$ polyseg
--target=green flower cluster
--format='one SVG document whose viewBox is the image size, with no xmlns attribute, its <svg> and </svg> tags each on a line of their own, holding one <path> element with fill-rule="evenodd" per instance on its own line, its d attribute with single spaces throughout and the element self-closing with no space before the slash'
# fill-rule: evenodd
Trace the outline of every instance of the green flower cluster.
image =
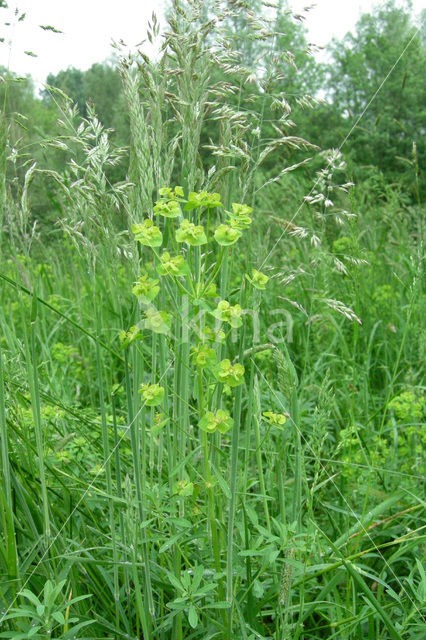
<svg viewBox="0 0 426 640">
<path fill-rule="evenodd" d="M 235 244 L 242 235 L 242 232 L 238 229 L 233 227 L 226 224 L 220 224 L 214 233 L 214 237 L 218 244 L 222 246 L 229 246 Z"/>
<path fill-rule="evenodd" d="M 146 219 L 141 223 L 132 225 L 132 231 L 135 236 L 136 241 L 139 241 L 142 245 L 147 246 L 154 248 L 161 246 L 163 240 L 163 236 L 161 230 L 157 227 L 156 227 L 151 219 Z"/>
<path fill-rule="evenodd" d="M 160 281 L 149 278 L 148 274 L 144 273 L 146 274 L 141 275 L 135 283 L 132 292 L 142 303 L 147 304 L 153 301 L 160 291 L 159 282 Z"/>
<path fill-rule="evenodd" d="M 263 413 L 263 415 L 266 420 L 270 425 L 278 428 L 281 429 L 286 422 L 287 421 L 287 417 L 283 414 L 277 413 L 275 413 L 271 411 L 268 411 Z"/>
<path fill-rule="evenodd" d="M 184 219 L 179 227 L 176 231 L 176 241 L 180 243 L 184 242 L 191 246 L 199 246 L 207 243 L 207 238 L 204 229 L 202 225 L 196 225 L 188 220 Z"/>
<path fill-rule="evenodd" d="M 182 186 L 175 186 L 174 190 L 169 187 L 163 187 L 159 189 L 159 194 L 162 200 L 177 200 L 184 201 L 184 192 Z"/>
<path fill-rule="evenodd" d="M 160 257 L 160 264 L 157 265 L 157 270 L 160 276 L 166 276 L 166 275 L 178 277 L 184 276 L 189 274 L 189 268 L 183 256 L 179 254 L 175 256 L 171 257 L 168 251 L 164 251 Z"/>
<path fill-rule="evenodd" d="M 218 382 L 225 384 L 231 387 L 236 387 L 243 383 L 245 370 L 244 366 L 238 363 L 232 365 L 229 359 L 223 359 L 214 369 L 214 374 Z"/>
<path fill-rule="evenodd" d="M 160 197 L 154 205 L 154 215 L 159 215 L 171 219 L 183 217 L 181 206 L 185 202 L 184 211 L 190 211 L 199 208 L 210 209 L 222 207 L 220 193 L 210 193 L 206 191 L 190 192 L 186 201 L 182 187 L 176 185 L 175 189 L 164 187 L 159 190 Z M 244 204 L 238 203 L 232 203 L 232 212 L 225 212 L 229 219 L 229 223 L 220 223 L 214 231 L 214 238 L 219 245 L 225 247 L 234 245 L 242 236 L 242 230 L 246 229 L 252 224 L 252 208 Z M 178 243 L 185 243 L 191 246 L 198 247 L 207 243 L 207 235 L 203 226 L 184 218 L 175 232 L 175 238 Z M 135 224 L 131 227 L 136 240 L 146 246 L 153 248 L 160 247 L 163 241 L 163 236 L 160 228 L 156 226 L 152 220 L 148 218 L 141 223 Z M 172 268 L 170 272 L 174 275 L 183 275 L 183 273 L 173 274 Z M 161 275 L 165 275 L 166 271 Z"/>
<path fill-rule="evenodd" d="M 147 310 L 144 325 L 145 328 L 154 332 L 158 334 L 169 334 L 171 327 L 171 315 L 164 311 L 159 311 L 152 307 Z"/>
<path fill-rule="evenodd" d="M 186 479 L 184 479 L 175 483 L 173 487 L 175 493 L 180 496 L 185 497 L 190 496 L 192 495 L 194 491 L 194 487 L 193 483 Z"/>
<path fill-rule="evenodd" d="M 270 278 L 261 272 L 253 268 L 251 278 L 247 273 L 245 278 L 256 288 L 260 290 L 265 290 L 268 282 Z"/>
<path fill-rule="evenodd" d="M 411 390 L 405 390 L 389 402 L 389 408 L 393 410 L 398 421 L 414 421 L 419 420 L 422 418 L 425 408 L 425 404 L 424 397 L 418 396 Z"/>
<path fill-rule="evenodd" d="M 122 348 L 129 346 L 136 338 L 140 339 L 141 337 L 140 328 L 135 325 L 130 327 L 128 331 L 121 330 L 118 337 Z"/>
<path fill-rule="evenodd" d="M 200 192 L 190 192 L 188 198 L 185 208 L 188 211 L 201 207 L 209 209 L 223 206 L 221 202 L 221 197 L 219 193 L 210 193 L 206 191 L 202 191 Z"/>
<path fill-rule="evenodd" d="M 242 314 L 243 312 L 241 306 L 238 304 L 231 306 L 229 302 L 225 300 L 221 300 L 218 304 L 216 309 L 211 313 L 214 317 L 222 322 L 227 322 L 232 328 L 238 328 L 242 326 Z"/>
<path fill-rule="evenodd" d="M 167 423 L 168 422 L 168 418 L 163 413 L 159 412 L 158 412 L 154 415 L 151 427 L 151 431 L 154 436 L 157 436 L 162 430 Z"/>
<path fill-rule="evenodd" d="M 235 229 L 242 230 L 249 228 L 252 222 L 250 215 L 252 213 L 253 209 L 247 205 L 243 204 L 236 203 L 232 203 L 232 212 L 226 212 L 230 220 L 231 227 Z"/>
<path fill-rule="evenodd" d="M 186 197 L 182 188 L 178 186 L 173 189 L 165 186 L 159 190 L 159 197 L 153 208 L 154 215 L 170 219 L 165 236 L 172 243 L 159 254 L 155 251 L 155 259 L 147 272 L 143 272 L 134 284 L 132 292 L 147 308 L 141 327 L 156 334 L 171 335 L 172 315 L 166 311 L 156 309 L 152 304 L 160 292 L 160 280 L 154 276 L 175 278 L 174 291 L 187 294 L 192 299 L 195 312 L 202 310 L 208 311 L 211 317 L 235 329 L 243 325 L 243 310 L 239 304 L 232 305 L 228 300 L 219 300 L 213 310 L 209 300 L 217 297 L 215 278 L 221 267 L 224 251 L 220 255 L 215 266 L 207 264 L 208 250 L 192 251 L 191 247 L 202 247 L 211 239 L 224 248 L 233 246 L 242 236 L 243 230 L 248 229 L 252 222 L 252 208 L 244 204 L 232 203 L 232 211 L 225 211 L 226 219 L 215 222 L 212 227 L 200 224 L 200 211 L 191 220 L 191 214 L 185 218 L 185 213 L 196 209 L 207 210 L 223 208 L 220 194 L 206 191 L 192 192 Z M 225 331 L 210 328 L 203 317 L 197 342 L 192 348 L 190 354 L 191 365 L 198 370 L 200 385 L 206 382 L 208 390 L 199 421 L 200 430 L 209 433 L 226 433 L 233 427 L 233 421 L 229 414 L 222 409 L 208 411 L 212 397 L 209 393 L 216 383 L 224 384 L 227 391 L 244 383 L 245 367 L 239 363 L 233 363 L 226 358 L 218 362 L 216 346 L 225 339 Z M 163 244 L 162 225 L 158 226 L 149 218 L 131 227 L 137 242 L 154 250 Z M 146 407 L 159 407 L 164 401 L 165 389 L 157 383 L 153 384 L 143 383 L 139 390 Z M 159 434 L 169 418 L 159 410 L 152 419 L 151 432 L 154 437 Z M 265 289 L 269 277 L 254 269 L 247 279 L 255 288 Z M 176 494 L 183 496 L 192 494 L 193 486 L 189 480 L 180 480 L 175 487 Z M 133 327 L 127 332 L 122 332 L 121 339 L 125 347 L 141 334 L 139 328 Z M 281 426 L 285 421 L 284 415 L 268 413 L 265 417 L 272 425 Z M 176 247 L 176 243 L 189 245 L 174 255 L 169 252 L 171 246 Z M 186 282 L 176 280 L 185 277 Z M 194 275 L 190 272 L 194 266 Z"/>
<path fill-rule="evenodd" d="M 161 404 L 163 400 L 164 396 L 164 388 L 157 383 L 153 384 L 143 383 L 140 387 L 139 392 L 141 394 L 143 401 L 146 406 L 151 407 L 157 406 Z"/>
<path fill-rule="evenodd" d="M 154 207 L 154 215 L 161 215 L 167 218 L 177 218 L 182 214 L 181 209 L 179 204 L 176 200 L 172 200 L 166 201 L 158 200 Z"/>
<path fill-rule="evenodd" d="M 216 332 L 209 327 L 204 327 L 202 331 L 202 339 L 209 344 L 212 345 L 215 343 L 220 343 L 224 341 L 225 337 L 225 333 L 221 330 Z"/>
<path fill-rule="evenodd" d="M 226 411 L 219 409 L 214 413 L 210 411 L 205 414 L 201 419 L 199 423 L 200 429 L 208 433 L 213 433 L 218 431 L 222 434 L 224 434 L 232 428 L 233 424 L 233 420 Z"/>
<path fill-rule="evenodd" d="M 200 345 L 192 349 L 192 363 L 199 368 L 203 368 L 212 366 L 216 364 L 216 351 L 212 348 L 204 344 L 200 344 Z"/>
<path fill-rule="evenodd" d="M 161 215 L 167 218 L 175 218 L 181 216 L 182 214 L 181 208 L 179 202 L 184 202 L 183 198 L 184 194 L 182 187 L 176 186 L 174 190 L 173 189 L 166 187 L 159 189 L 160 199 L 155 203 L 154 210 L 154 215 Z"/>
</svg>

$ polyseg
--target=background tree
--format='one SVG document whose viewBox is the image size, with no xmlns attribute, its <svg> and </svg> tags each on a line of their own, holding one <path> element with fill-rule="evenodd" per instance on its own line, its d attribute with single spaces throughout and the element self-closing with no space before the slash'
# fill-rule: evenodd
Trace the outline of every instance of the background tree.
<svg viewBox="0 0 426 640">
<path fill-rule="evenodd" d="M 426 61 L 426 52 L 424 35 L 415 23 L 408 3 L 403 7 L 397 7 L 393 0 L 361 17 L 356 26 L 355 33 L 348 33 L 342 42 L 335 41 L 332 48 L 333 63 L 329 66 L 328 89 L 334 106 L 344 120 L 347 132 L 362 114 L 362 119 L 351 135 L 351 143 L 348 147 L 349 155 L 359 168 L 358 175 L 364 176 L 371 165 L 377 166 L 392 182 L 401 180 L 407 189 L 415 190 L 414 167 L 412 160 L 413 141 L 416 143 L 419 168 L 424 170 L 426 159 L 426 145 L 424 126 L 426 119 L 426 86 L 423 80 Z M 424 175 L 420 182 L 421 194 L 425 194 L 426 183 Z M 366 113 L 361 114 L 372 99 Z"/>
<path fill-rule="evenodd" d="M 98 116 L 104 126 L 110 128 L 114 128 L 120 116 L 120 110 L 118 104 L 121 91 L 121 79 L 114 60 L 106 62 L 93 64 L 88 70 L 84 71 L 71 67 L 56 74 L 49 74 L 47 78 L 47 85 L 58 88 L 68 95 L 78 107 L 80 113 L 83 117 L 87 117 L 87 104 L 90 100 L 94 105 Z M 49 104 L 52 99 L 47 89 L 41 94 Z"/>
</svg>

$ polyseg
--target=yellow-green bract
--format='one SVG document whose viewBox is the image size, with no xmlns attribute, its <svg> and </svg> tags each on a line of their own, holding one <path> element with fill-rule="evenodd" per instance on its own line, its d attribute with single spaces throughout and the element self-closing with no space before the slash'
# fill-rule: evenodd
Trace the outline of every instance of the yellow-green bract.
<svg viewBox="0 0 426 640">
<path fill-rule="evenodd" d="M 259 271 L 253 268 L 251 277 L 246 274 L 246 279 L 256 288 L 260 290 L 265 290 L 268 282 L 270 278 L 266 275 Z"/>
<path fill-rule="evenodd" d="M 287 419 L 285 415 L 280 413 L 275 413 L 271 411 L 268 411 L 263 413 L 263 415 L 269 424 L 278 428 L 282 428 L 282 427 L 286 422 Z"/>
<path fill-rule="evenodd" d="M 179 203 L 175 200 L 160 200 L 155 203 L 154 210 L 155 215 L 161 215 L 167 218 L 175 218 L 181 216 L 181 209 Z"/>
<path fill-rule="evenodd" d="M 189 194 L 187 203 L 184 210 L 191 210 L 199 207 L 203 207 L 208 209 L 216 207 L 222 207 L 221 198 L 220 193 L 210 193 L 206 191 L 199 192 L 190 192 Z"/>
<path fill-rule="evenodd" d="M 188 480 L 182 479 L 184 480 L 177 481 L 173 486 L 174 492 L 179 495 L 184 497 L 192 495 L 194 490 L 194 484 Z"/>
<path fill-rule="evenodd" d="M 219 225 L 214 234 L 214 237 L 218 244 L 222 246 L 230 246 L 238 241 L 242 234 L 240 230 L 226 224 Z"/>
<path fill-rule="evenodd" d="M 143 383 L 140 387 L 139 392 L 142 396 L 143 401 L 146 406 L 151 407 L 157 406 L 161 404 L 165 394 L 164 388 L 157 383 L 153 384 Z"/>
<path fill-rule="evenodd" d="M 140 329 L 135 324 L 127 331 L 121 330 L 119 334 L 119 339 L 122 347 L 124 348 L 128 346 L 134 340 L 141 337 L 140 333 Z"/>
<path fill-rule="evenodd" d="M 252 208 L 244 204 L 232 203 L 232 209 L 233 209 L 232 213 L 228 211 L 225 213 L 229 216 L 230 220 L 231 227 L 242 230 L 247 228 L 251 225 L 252 221 L 250 215 L 253 211 Z"/>
<path fill-rule="evenodd" d="M 162 276 L 174 276 L 178 277 L 186 275 L 189 273 L 189 268 L 187 263 L 182 255 L 171 256 L 168 251 L 164 251 L 160 257 L 160 264 L 157 265 L 157 272 Z"/>
<path fill-rule="evenodd" d="M 132 289 L 132 293 L 143 303 L 147 304 L 153 301 L 158 294 L 160 290 L 159 281 L 149 278 L 147 274 L 142 274 L 135 283 Z"/>
<path fill-rule="evenodd" d="M 216 364 L 216 353 L 214 349 L 204 344 L 202 344 L 197 347 L 194 347 L 192 351 L 192 362 L 198 367 L 202 368 Z"/>
<path fill-rule="evenodd" d="M 222 322 L 228 323 L 234 328 L 238 328 L 242 326 L 242 307 L 238 304 L 231 306 L 229 302 L 225 300 L 221 300 L 218 304 L 216 309 L 211 313 L 214 317 Z"/>
<path fill-rule="evenodd" d="M 243 383 L 245 370 L 244 366 L 238 363 L 232 365 L 229 359 L 224 359 L 215 367 L 214 372 L 215 376 L 218 381 L 231 387 L 238 386 Z"/>
<path fill-rule="evenodd" d="M 208 433 L 213 433 L 218 430 L 220 433 L 224 434 L 232 428 L 233 424 L 233 420 L 226 411 L 219 409 L 214 413 L 211 411 L 207 412 L 201 419 L 199 423 L 199 428 Z"/>
<path fill-rule="evenodd" d="M 145 328 L 159 334 L 165 334 L 169 333 L 171 326 L 171 315 L 164 311 L 159 311 L 152 307 L 147 310 L 146 314 L 146 318 L 144 324 Z"/>
<path fill-rule="evenodd" d="M 207 238 L 204 229 L 202 225 L 196 225 L 185 218 L 182 222 L 180 226 L 176 231 L 176 241 L 180 243 L 184 242 L 192 246 L 199 246 L 207 243 Z"/>
<path fill-rule="evenodd" d="M 153 248 L 161 246 L 163 238 L 162 232 L 159 228 L 154 225 L 153 221 L 149 219 L 145 219 L 142 223 L 139 223 L 132 225 L 132 231 L 135 236 L 135 239 L 142 244 Z"/>
</svg>

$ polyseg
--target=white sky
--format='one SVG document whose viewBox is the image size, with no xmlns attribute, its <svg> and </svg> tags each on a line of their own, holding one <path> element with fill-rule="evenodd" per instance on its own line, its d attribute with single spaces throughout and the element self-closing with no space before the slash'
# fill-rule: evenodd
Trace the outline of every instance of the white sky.
<svg viewBox="0 0 426 640">
<path fill-rule="evenodd" d="M 0 9 L 0 35 L 12 40 L 11 50 L 4 44 L 0 45 L 0 64 L 20 74 L 30 73 L 39 87 L 44 82 L 49 72 L 55 73 L 70 66 L 85 70 L 94 63 L 104 60 L 112 53 L 111 40 L 123 39 L 128 45 L 133 46 L 145 39 L 148 21 L 154 10 L 161 19 L 165 0 L 8 0 L 9 10 Z M 316 0 L 316 5 L 307 15 L 305 23 L 310 41 L 321 46 L 327 45 L 334 35 L 339 38 L 352 29 L 361 13 L 369 11 L 376 2 L 372 0 Z M 289 7 L 300 13 L 304 7 L 313 4 L 315 0 L 290 0 Z M 17 6 L 21 12 L 27 12 L 24 21 L 7 28 L 3 26 L 3 21 L 15 22 L 14 10 Z M 56 34 L 41 30 L 38 25 L 51 25 L 62 30 L 64 34 Z M 413 8 L 417 13 L 426 7 L 426 0 L 413 0 Z M 24 54 L 25 50 L 33 51 L 39 56 L 35 59 Z"/>
</svg>

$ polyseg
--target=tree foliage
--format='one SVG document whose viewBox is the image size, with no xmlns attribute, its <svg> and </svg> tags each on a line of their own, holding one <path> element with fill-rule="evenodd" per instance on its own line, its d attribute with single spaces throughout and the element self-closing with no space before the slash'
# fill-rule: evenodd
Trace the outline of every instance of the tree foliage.
<svg viewBox="0 0 426 640">
<path fill-rule="evenodd" d="M 414 166 L 412 160 L 413 142 L 417 148 L 417 162 L 424 169 L 426 158 L 426 145 L 424 125 L 426 121 L 426 86 L 423 80 L 426 61 L 424 34 L 416 25 L 408 6 L 403 9 L 390 0 L 385 5 L 377 7 L 372 13 L 364 14 L 358 22 L 354 33 L 348 33 L 342 42 L 334 41 L 332 52 L 333 59 L 328 69 L 329 74 L 327 88 L 332 98 L 332 104 L 343 119 L 347 131 L 357 125 L 350 137 L 350 154 L 354 162 L 361 167 L 376 166 L 393 181 L 403 180 L 408 188 L 414 181 Z"/>
<path fill-rule="evenodd" d="M 82 117 L 87 117 L 87 103 L 92 102 L 95 106 L 99 118 L 106 127 L 114 127 L 117 123 L 117 118 L 119 110 L 119 101 L 121 93 L 121 82 L 119 73 L 116 66 L 108 62 L 93 64 L 88 70 L 84 71 L 71 67 L 56 74 L 49 74 L 47 78 L 47 85 L 61 90 L 69 96 L 77 106 Z M 47 88 L 43 93 L 44 99 L 49 103 L 52 99 Z"/>
<path fill-rule="evenodd" d="M 220 88 L 230 82 L 237 86 L 242 84 L 240 93 L 228 97 L 233 109 L 247 116 L 252 124 L 254 146 L 260 122 L 263 137 L 273 139 L 275 127 L 284 124 L 277 121 L 284 101 L 288 110 L 286 135 L 291 135 L 294 121 L 300 136 L 324 149 L 337 148 L 349 137 L 343 148 L 354 180 L 358 182 L 378 174 L 386 181 L 397 184 L 412 201 L 422 201 L 426 192 L 426 139 L 424 135 L 426 116 L 426 86 L 422 80 L 426 63 L 426 22 L 416 22 L 409 4 L 401 7 L 392 0 L 361 16 L 354 30 L 339 41 L 335 40 L 330 48 L 331 58 L 327 65 L 318 61 L 307 39 L 303 22 L 290 11 L 285 0 L 266 7 L 258 0 L 228 0 L 234 10 L 224 22 L 223 33 L 238 54 L 237 66 L 244 71 L 239 77 L 219 65 L 211 67 L 218 92 L 210 101 L 211 114 L 206 118 L 201 134 L 201 161 L 207 165 L 213 161 L 209 146 L 224 123 L 213 116 L 220 103 Z M 129 124 L 117 57 L 83 70 L 72 67 L 48 76 L 46 89 L 37 97 L 31 78 L 22 78 L 1 67 L 0 101 L 3 106 L 2 127 L 7 136 L 14 159 L 9 165 L 9 182 L 17 187 L 22 184 L 28 163 L 36 159 L 38 167 L 50 169 L 62 166 L 64 159 L 61 150 L 47 154 L 39 143 L 58 134 L 57 117 L 62 118 L 58 96 L 49 86 L 64 92 L 77 107 L 80 118 L 85 118 L 91 104 L 103 126 L 114 131 L 112 139 L 117 146 L 128 146 L 130 139 Z M 53 197 L 40 177 L 33 209 L 42 219 L 51 220 Z M 265 173 L 286 162 L 287 148 L 277 148 L 262 165 Z M 215 1 L 206 0 L 201 9 L 200 23 L 207 23 L 214 14 Z M 125 180 L 125 166 L 111 168 L 114 180 Z M 149 95 L 149 88 L 141 81 L 138 90 L 143 104 Z M 325 104 L 316 104 L 318 96 L 327 96 Z M 264 35 L 267 30 L 275 35 L 266 42 Z M 297 160 L 303 160 L 305 152 L 301 151 Z M 211 42 L 212 52 L 217 43 Z M 306 108 L 314 103 L 315 109 Z"/>
</svg>

